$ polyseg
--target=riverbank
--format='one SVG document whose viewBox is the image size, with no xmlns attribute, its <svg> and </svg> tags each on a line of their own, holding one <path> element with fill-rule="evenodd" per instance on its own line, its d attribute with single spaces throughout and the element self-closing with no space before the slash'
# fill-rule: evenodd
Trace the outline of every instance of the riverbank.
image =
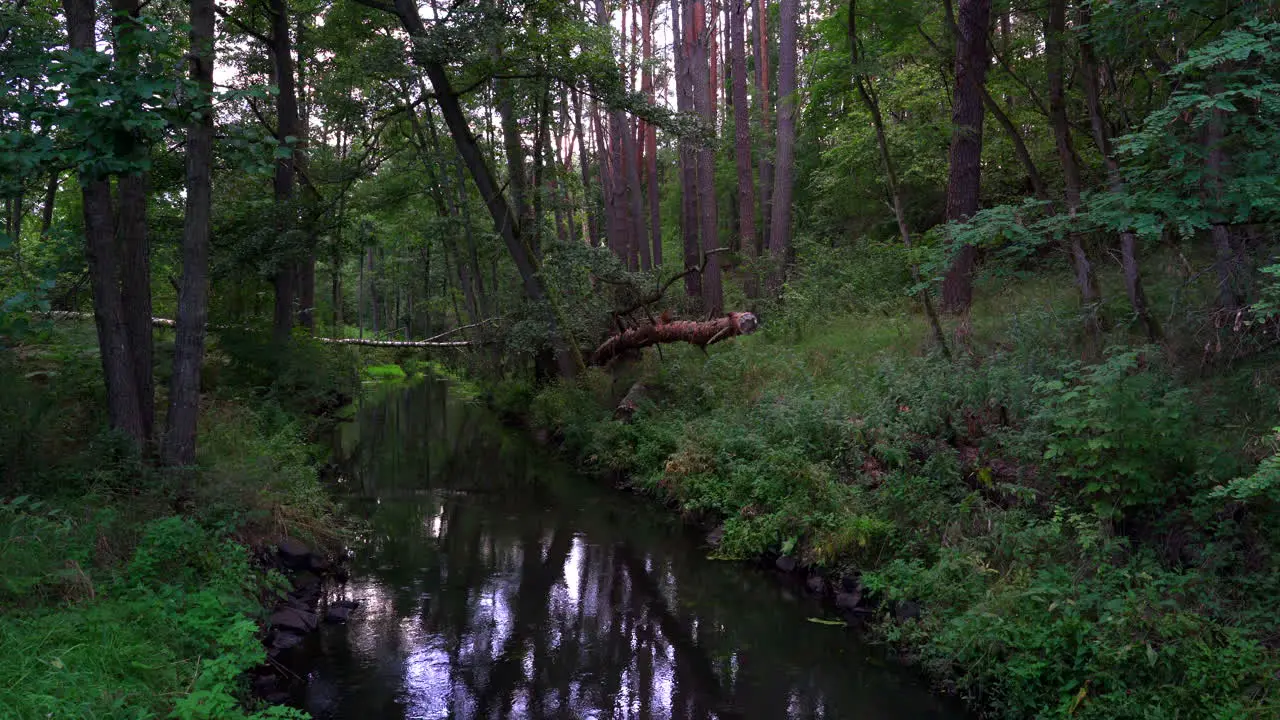
<svg viewBox="0 0 1280 720">
<path fill-rule="evenodd" d="M 317 473 L 327 451 L 311 443 L 323 416 L 357 388 L 352 358 L 302 342 L 290 354 L 262 353 L 261 340 L 249 336 L 221 338 L 211 349 L 207 367 L 196 468 L 179 473 L 157 469 L 104 431 L 100 377 L 90 325 L 53 329 L 2 355 L 0 402 L 0 564 L 5 568 L 0 586 L 0 655 L 0 716 L 17 719 L 59 717 L 300 718 L 288 708 L 265 706 L 251 691 L 246 673 L 267 661 L 260 628 L 276 598 L 289 588 L 268 553 L 282 538 L 293 537 L 318 547 L 336 544 L 342 525 Z M 158 368 L 157 386 L 164 387 L 164 368 Z"/>
<path fill-rule="evenodd" d="M 1274 359 L 1267 354 L 1198 372 L 1177 348 L 1136 347 L 1120 328 L 1108 340 L 1115 348 L 1096 364 L 1080 365 L 1068 318 L 1050 315 L 1041 289 L 1014 285 L 988 296 L 1005 312 L 974 312 L 1001 322 L 977 326 L 957 363 L 919 352 L 927 336 L 922 318 L 898 314 L 846 316 L 801 327 L 783 323 L 708 351 L 669 348 L 613 375 L 598 372 L 536 393 L 522 384 L 495 390 L 495 404 L 553 434 L 584 470 L 621 477 L 687 516 L 716 525 L 714 556 L 735 560 L 775 555 L 841 581 L 831 588 L 838 602 L 868 609 L 873 634 L 916 660 L 939 684 L 998 717 L 1115 717 L 1263 718 L 1276 714 L 1280 658 L 1274 619 L 1280 611 L 1275 492 L 1273 431 L 1280 402 Z M 639 383 L 634 412 L 619 420 L 618 401 Z"/>
</svg>

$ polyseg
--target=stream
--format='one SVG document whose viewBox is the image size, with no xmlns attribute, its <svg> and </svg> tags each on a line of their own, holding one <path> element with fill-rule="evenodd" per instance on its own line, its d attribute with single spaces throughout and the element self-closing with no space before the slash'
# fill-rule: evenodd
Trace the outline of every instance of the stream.
<svg viewBox="0 0 1280 720">
<path fill-rule="evenodd" d="M 710 560 L 703 538 L 657 504 L 574 473 L 518 432 L 505 428 L 481 405 L 456 398 L 444 381 L 430 380 L 373 394 L 334 438 L 342 465 L 337 492 L 352 514 L 366 521 L 366 531 L 355 546 L 349 581 L 333 590 L 330 597 L 360 601 L 348 625 L 324 625 L 303 670 L 309 680 L 293 700 L 318 720 L 387 720 L 439 718 L 782 718 L 935 719 L 965 717 L 955 702 L 935 696 L 917 676 L 887 663 L 851 630 L 809 620 L 836 617 L 817 601 L 763 571 L 736 563 Z"/>
</svg>

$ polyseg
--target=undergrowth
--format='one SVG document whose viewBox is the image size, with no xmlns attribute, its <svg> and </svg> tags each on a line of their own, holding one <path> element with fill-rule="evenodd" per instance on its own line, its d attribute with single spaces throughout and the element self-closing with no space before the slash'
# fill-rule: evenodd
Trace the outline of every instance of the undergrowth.
<svg viewBox="0 0 1280 720">
<path fill-rule="evenodd" d="M 875 623 L 876 634 L 918 661 L 940 681 L 998 717 L 1155 718 L 1265 718 L 1280 713 L 1280 640 L 1273 621 L 1280 611 L 1280 532 L 1274 522 L 1280 491 L 1274 427 L 1280 414 L 1280 371 L 1267 353 L 1206 369 L 1173 343 L 1158 348 L 1133 341 L 1124 325 L 1113 326 L 1106 355 L 1084 364 L 1074 341 L 1077 318 L 1036 286 L 1000 279 L 967 342 L 953 363 L 928 350 L 923 317 L 877 307 L 791 322 L 783 309 L 763 332 L 701 351 L 669 347 L 614 375 L 600 371 L 532 393 L 522 383 L 495 390 L 494 397 L 557 435 L 566 451 L 592 470 L 628 476 L 634 485 L 723 530 L 716 554 L 731 559 L 783 552 L 835 575 L 857 576 L 883 609 L 908 599 L 924 608 L 919 618 L 897 623 L 885 610 Z M 613 419 L 614 403 L 641 377 L 647 394 L 629 423 Z"/>
<path fill-rule="evenodd" d="M 243 674 L 267 660 L 258 632 L 265 599 L 284 589 L 284 578 L 255 564 L 251 549 L 287 534 L 321 543 L 334 541 L 338 519 L 317 474 L 317 449 L 310 444 L 314 409 L 350 391 L 336 361 L 273 358 L 268 368 L 234 356 L 235 348 L 215 347 L 213 368 L 207 375 L 196 468 L 181 472 L 159 471 L 103 428 L 100 378 L 89 335 L 77 327 L 38 339 L 0 358 L 0 568 L 0 713 L 5 719 L 76 718 L 135 720 L 164 717 L 221 720 L 304 717 L 293 709 L 261 706 L 251 695 Z M 236 367 L 218 376 L 218 357 L 232 357 Z M 279 401 L 291 391 L 296 403 Z M 289 387 L 276 386 L 272 372 Z"/>
</svg>

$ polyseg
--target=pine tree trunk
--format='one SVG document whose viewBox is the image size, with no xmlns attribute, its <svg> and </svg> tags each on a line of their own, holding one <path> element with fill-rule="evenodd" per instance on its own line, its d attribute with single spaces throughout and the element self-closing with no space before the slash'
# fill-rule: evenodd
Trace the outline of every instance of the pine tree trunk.
<svg viewBox="0 0 1280 720">
<path fill-rule="evenodd" d="M 714 106 L 708 61 L 708 51 L 712 36 L 707 20 L 705 0 L 692 0 L 692 29 L 686 34 L 692 37 L 692 50 L 689 57 L 695 105 L 698 113 L 709 128 L 714 128 Z M 699 145 L 697 152 L 697 183 L 698 213 L 701 256 L 718 246 L 718 219 L 715 189 L 715 145 L 708 141 Z M 702 282 L 702 296 L 705 311 L 714 317 L 723 313 L 723 293 L 719 255 L 707 256 L 706 268 Z"/>
<path fill-rule="evenodd" d="M 730 28 L 730 45 L 732 84 L 732 102 L 735 131 L 735 155 L 737 174 L 738 219 L 738 233 L 742 249 L 751 260 L 745 282 L 745 290 L 748 298 L 755 298 L 759 295 L 758 278 L 756 271 L 756 253 L 755 182 L 752 165 L 750 119 L 750 109 L 748 105 L 745 52 L 745 17 L 747 9 L 747 0 L 727 0 L 730 6 L 731 17 Z"/>
<path fill-rule="evenodd" d="M 946 215 L 947 222 L 965 222 L 978 211 L 981 174 L 981 156 L 984 112 L 983 89 L 988 62 L 987 35 L 992 0 L 959 0 L 956 29 L 955 84 L 953 94 L 952 117 L 953 127 L 949 163 Z M 972 302 L 972 276 L 976 259 L 976 248 L 968 244 L 958 250 L 944 279 L 943 288 L 943 310 L 955 314 L 967 314 Z"/>
<path fill-rule="evenodd" d="M 649 232 L 652 245 L 651 260 L 653 266 L 657 267 L 662 265 L 662 237 L 657 162 L 657 127 L 650 123 L 644 123 L 644 133 L 643 137 L 645 164 L 644 171 L 649 213 Z M 642 89 L 651 104 L 656 103 L 653 70 L 651 66 L 653 55 L 653 19 L 657 11 L 657 0 L 648 0 L 643 13 L 642 50 L 645 65 Z"/>
<path fill-rule="evenodd" d="M 188 466 L 194 464 L 200 401 L 200 372 L 204 356 L 209 292 L 209 248 L 212 200 L 212 167 L 214 130 L 212 100 L 215 51 L 215 0 L 190 0 L 191 45 L 189 77 L 199 89 L 200 118 L 188 126 L 186 148 L 186 201 L 182 247 L 183 268 L 178 300 L 173 370 L 171 375 L 166 429 L 161 457 L 169 466 Z"/>
<path fill-rule="evenodd" d="M 574 99 L 574 114 L 575 132 L 578 139 L 578 147 L 580 171 L 583 191 L 582 202 L 587 222 L 587 232 L 590 245 L 594 247 L 599 247 L 601 242 L 600 235 L 599 220 L 595 196 L 592 189 L 588 144 L 588 137 L 584 130 L 582 119 L 582 100 L 580 92 L 575 88 L 573 95 Z"/>
<path fill-rule="evenodd" d="M 692 298 L 702 298 L 702 274 L 696 271 L 701 265 L 701 247 L 699 239 L 699 226 L 697 184 L 698 155 L 694 141 L 683 136 L 679 141 L 679 158 L 681 181 L 681 226 L 684 266 L 687 273 L 684 279 L 686 296 Z M 695 112 L 694 97 L 694 83 L 691 57 L 695 40 L 693 33 L 693 0 L 672 0 L 674 49 L 676 69 L 677 107 L 681 113 Z"/>
<path fill-rule="evenodd" d="M 771 213 L 769 245 L 770 265 L 768 289 L 772 296 L 779 293 L 786 276 L 786 270 L 789 263 L 792 215 L 792 200 L 794 179 L 795 119 L 797 103 L 797 21 L 799 0 L 780 0 L 779 66 L 778 83 L 778 122 L 775 178 L 771 202 Z"/>
<path fill-rule="evenodd" d="M 771 110 L 772 106 L 770 76 L 770 50 L 768 24 L 768 0 L 756 0 L 754 15 L 756 26 L 754 49 L 756 90 L 755 94 L 762 137 L 771 138 Z M 761 220 L 760 235 L 757 241 L 757 255 L 770 247 L 773 186 L 774 182 L 773 162 L 766 149 L 762 147 L 759 165 L 760 182 Z"/>
</svg>

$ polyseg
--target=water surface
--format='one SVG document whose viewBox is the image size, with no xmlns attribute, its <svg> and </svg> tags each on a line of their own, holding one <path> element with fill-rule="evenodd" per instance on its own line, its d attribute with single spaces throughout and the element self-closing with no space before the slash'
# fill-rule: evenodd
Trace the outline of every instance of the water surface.
<svg viewBox="0 0 1280 720">
<path fill-rule="evenodd" d="M 851 631 L 808 621 L 826 611 L 763 573 L 734 563 L 711 561 L 700 538 L 652 503 L 574 474 L 517 433 L 501 427 L 484 408 L 453 398 L 444 382 L 428 381 L 365 403 L 337 440 L 346 466 L 340 480 L 350 511 L 366 519 L 370 530 L 355 550 L 350 581 L 335 594 L 362 602 L 348 626 L 326 626 L 305 669 L 311 679 L 297 702 L 319 720 L 387 720 L 441 718 L 781 718 L 934 719 L 963 717 L 910 674 L 883 664 Z"/>
</svg>

